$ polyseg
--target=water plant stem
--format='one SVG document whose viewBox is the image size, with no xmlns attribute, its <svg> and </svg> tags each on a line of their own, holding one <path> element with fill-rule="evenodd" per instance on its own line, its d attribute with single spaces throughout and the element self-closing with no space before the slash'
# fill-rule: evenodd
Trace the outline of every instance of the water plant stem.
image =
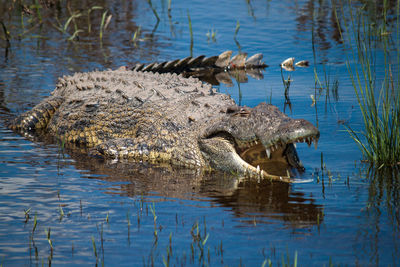
<svg viewBox="0 0 400 267">
<path fill-rule="evenodd" d="M 189 12 L 190 11 L 187 11 L 188 21 L 189 28 L 190 38 L 190 55 L 192 58 L 193 54 L 193 36 L 192 25 L 191 18 Z"/>
<path fill-rule="evenodd" d="M 151 0 L 147 0 L 147 1 L 149 5 L 152 10 L 153 13 L 157 20 L 157 24 L 159 23 L 160 19 L 156 10 L 153 6 Z"/>
<path fill-rule="evenodd" d="M 341 37 L 345 45 L 351 53 L 352 58 L 347 55 L 347 66 L 363 119 L 364 129 L 360 131 L 356 131 L 350 125 L 346 125 L 348 131 L 350 135 L 360 148 L 366 161 L 370 163 L 374 168 L 391 167 L 400 168 L 400 162 L 400 82 L 399 78 L 393 80 L 392 69 L 392 65 L 395 64 L 399 65 L 399 48 L 396 49 L 397 57 L 390 56 L 391 50 L 389 47 L 388 29 L 386 29 L 387 21 L 387 5 L 385 0 L 382 14 L 373 14 L 377 17 L 382 17 L 381 27 L 377 26 L 371 26 L 371 18 L 363 13 L 361 9 L 354 11 L 350 8 L 350 21 L 348 25 L 345 20 L 338 17 L 337 6 L 334 10 L 338 27 L 344 26 L 344 33 L 347 35 Z M 380 87 L 376 78 L 376 54 L 375 49 L 378 41 L 383 51 L 385 71 Z M 399 25 L 399 16 L 397 16 L 397 32 Z M 343 15 L 343 6 L 339 12 Z M 394 58 L 398 62 L 391 62 Z M 397 0 L 397 8 L 400 1 Z M 355 65 L 351 62 L 357 62 Z"/>
</svg>

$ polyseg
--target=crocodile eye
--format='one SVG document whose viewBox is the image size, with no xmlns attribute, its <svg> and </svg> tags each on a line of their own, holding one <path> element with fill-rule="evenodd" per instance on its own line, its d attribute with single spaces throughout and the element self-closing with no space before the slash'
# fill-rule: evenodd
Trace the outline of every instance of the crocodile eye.
<svg viewBox="0 0 400 267">
<path fill-rule="evenodd" d="M 227 114 L 230 114 L 238 112 L 240 109 L 240 107 L 238 106 L 229 106 L 226 111 Z"/>
<path fill-rule="evenodd" d="M 239 110 L 234 114 L 233 115 L 233 116 L 242 117 L 248 117 L 250 114 L 250 110 L 246 109 L 248 108 L 242 107 L 241 106 L 240 110 Z"/>
</svg>

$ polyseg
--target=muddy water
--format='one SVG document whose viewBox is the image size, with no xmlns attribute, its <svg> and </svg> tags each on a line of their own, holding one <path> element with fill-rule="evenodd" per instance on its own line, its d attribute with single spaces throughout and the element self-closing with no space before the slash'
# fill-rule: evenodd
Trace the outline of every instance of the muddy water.
<svg viewBox="0 0 400 267">
<path fill-rule="evenodd" d="M 2 0 L 0 10 L 1 18 L 11 35 L 10 42 L 0 39 L 0 266 L 50 265 L 101 265 L 109 266 L 156 265 L 260 266 L 270 259 L 274 266 L 289 261 L 293 263 L 296 254 L 300 266 L 322 266 L 331 263 L 352 266 L 397 266 L 399 261 L 399 189 L 397 181 L 370 178 L 364 165 L 360 163 L 361 154 L 342 124 L 349 123 L 354 129 L 361 129 L 361 116 L 345 64 L 345 54 L 328 1 L 219 1 L 206 4 L 202 1 L 173 1 L 169 12 L 168 1 L 152 1 L 160 19 L 158 23 L 147 1 L 67 1 L 45 9 L 44 3 L 39 11 L 29 3 L 22 17 L 19 5 Z M 118 67 L 122 65 L 169 60 L 190 55 L 216 55 L 226 50 L 241 51 L 250 54 L 263 53 L 268 65 L 261 80 L 248 77 L 240 83 L 233 80 L 214 86 L 221 92 L 231 95 L 241 105 L 254 106 L 261 102 L 271 102 L 292 117 L 307 119 L 319 127 L 321 136 L 317 150 L 301 143 L 296 148 L 306 169 L 300 178 L 309 182 L 290 185 L 238 180 L 230 176 L 218 174 L 200 174 L 192 171 L 124 162 L 104 162 L 65 150 L 61 145 L 29 140 L 12 132 L 5 127 L 5 120 L 34 106 L 53 90 L 57 77 L 75 72 Z M 290 72 L 281 69 L 278 64 L 288 57 L 310 61 L 311 66 Z M 329 89 L 315 89 L 314 68 L 322 80 L 329 80 Z M 112 16 L 100 42 L 99 34 L 104 10 Z M 78 17 L 61 32 L 73 13 Z M 192 46 L 188 17 L 191 21 L 193 36 Z M 78 37 L 68 41 L 78 29 Z M 291 86 L 285 91 L 288 80 Z"/>
</svg>

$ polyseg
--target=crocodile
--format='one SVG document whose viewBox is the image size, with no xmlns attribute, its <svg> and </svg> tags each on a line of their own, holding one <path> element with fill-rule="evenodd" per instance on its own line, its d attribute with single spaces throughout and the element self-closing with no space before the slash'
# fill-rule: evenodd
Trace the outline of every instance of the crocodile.
<svg viewBox="0 0 400 267">
<path fill-rule="evenodd" d="M 232 51 L 228 50 L 217 56 L 207 57 L 204 54 L 196 57 L 190 57 L 161 62 L 153 62 L 148 64 L 142 63 L 134 65 L 131 69 L 138 71 L 164 73 L 168 72 L 180 74 L 184 77 L 195 77 L 205 82 L 215 85 L 223 83 L 229 86 L 233 86 L 231 76 L 241 83 L 247 81 L 247 75 L 259 80 L 263 78 L 262 70 L 269 66 L 262 61 L 263 55 L 260 53 L 255 54 L 247 59 L 247 53 L 240 53 L 232 57 Z"/>
<path fill-rule="evenodd" d="M 238 106 L 230 96 L 219 92 L 209 84 L 192 77 L 174 73 L 173 68 L 165 63 L 157 71 L 153 66 L 146 69 L 121 67 L 114 70 L 91 71 L 60 77 L 52 94 L 30 110 L 13 119 L 9 125 L 11 129 L 26 136 L 49 136 L 62 142 L 67 146 L 83 148 L 91 156 L 117 160 L 132 160 L 138 162 L 149 162 L 155 164 L 166 164 L 195 169 L 218 170 L 245 176 L 288 182 L 292 182 L 293 171 L 302 172 L 304 168 L 297 154 L 295 143 L 302 142 L 318 144 L 319 130 L 309 122 L 303 119 L 292 119 L 271 104 L 261 103 L 254 107 Z M 251 69 L 251 64 L 246 64 L 242 57 L 240 65 L 234 65 L 231 59 L 225 59 L 225 53 L 212 59 L 213 63 L 208 65 L 221 71 Z M 258 55 L 254 67 L 261 66 Z M 186 66 L 192 60 L 186 60 Z M 202 62 L 206 62 L 203 56 Z"/>
</svg>

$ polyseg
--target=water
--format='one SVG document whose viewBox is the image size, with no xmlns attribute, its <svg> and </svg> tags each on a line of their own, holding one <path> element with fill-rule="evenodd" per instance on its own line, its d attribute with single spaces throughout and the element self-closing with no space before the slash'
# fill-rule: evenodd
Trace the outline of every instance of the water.
<svg viewBox="0 0 400 267">
<path fill-rule="evenodd" d="M 63 2 L 62 8 L 41 9 L 43 24 L 39 27 L 36 16 L 24 16 L 24 29 L 21 28 L 21 18 L 17 5 L 9 12 L 10 1 L 2 1 L 0 15 L 12 37 L 10 47 L 1 39 L 0 89 L 0 262 L 3 266 L 78 265 L 133 266 L 164 265 L 261 266 L 265 260 L 271 260 L 275 266 L 289 260 L 292 264 L 296 255 L 300 266 L 328 266 L 329 262 L 350 266 L 399 266 L 399 208 L 398 187 L 390 189 L 367 177 L 365 167 L 360 161 L 362 155 L 342 124 L 347 123 L 356 129 L 361 129 L 362 119 L 345 64 L 345 51 L 339 39 L 329 3 L 322 1 L 220 1 L 205 3 L 201 1 L 173 1 L 169 14 L 167 1 L 152 1 L 161 19 L 158 25 L 147 1 L 110 1 L 71 1 L 70 10 L 83 13 L 95 5 L 106 8 L 92 11 L 90 23 L 92 30 L 88 35 L 87 17 L 83 16 L 75 22 L 81 31 L 79 40 L 67 41 L 74 31 L 72 22 L 64 35 L 56 29 L 57 18 L 63 26 L 70 15 Z M 30 141 L 8 130 L 3 123 L 9 116 L 29 110 L 53 90 L 57 77 L 79 71 L 110 68 L 142 62 L 161 61 L 185 57 L 191 54 L 188 13 L 191 19 L 193 31 L 193 55 L 215 55 L 227 50 L 264 54 L 268 66 L 261 81 L 250 78 L 247 83 L 215 86 L 219 91 L 229 94 L 241 105 L 254 106 L 263 101 L 273 103 L 293 118 L 304 118 L 319 126 L 321 134 L 317 151 L 299 143 L 298 152 L 306 168 L 303 178 L 312 182 L 287 185 L 242 182 L 217 174 L 200 176 L 185 170 L 165 169 L 126 163 L 105 163 L 63 150 L 59 145 Z M 293 72 L 282 71 L 277 65 L 288 57 L 310 60 L 310 68 L 298 68 Z M 315 89 L 314 66 L 322 79 L 324 66 L 330 80 L 330 90 Z M 105 9 L 112 15 L 111 22 L 104 33 L 103 42 L 99 41 L 99 26 Z M 282 78 L 292 80 L 289 92 L 290 105 L 284 93 Z M 206 33 L 216 31 L 216 42 L 207 39 Z M 313 61 L 312 28 L 314 32 L 316 62 Z M 132 37 L 140 26 L 140 33 L 133 44 Z M 321 171 L 321 154 L 327 169 Z M 235 39 L 235 29 L 238 22 L 240 26 Z M 333 86 L 335 79 L 339 85 L 336 91 Z M 318 100 L 314 106 L 310 94 Z M 33 232 L 35 214 L 37 223 Z"/>
</svg>

